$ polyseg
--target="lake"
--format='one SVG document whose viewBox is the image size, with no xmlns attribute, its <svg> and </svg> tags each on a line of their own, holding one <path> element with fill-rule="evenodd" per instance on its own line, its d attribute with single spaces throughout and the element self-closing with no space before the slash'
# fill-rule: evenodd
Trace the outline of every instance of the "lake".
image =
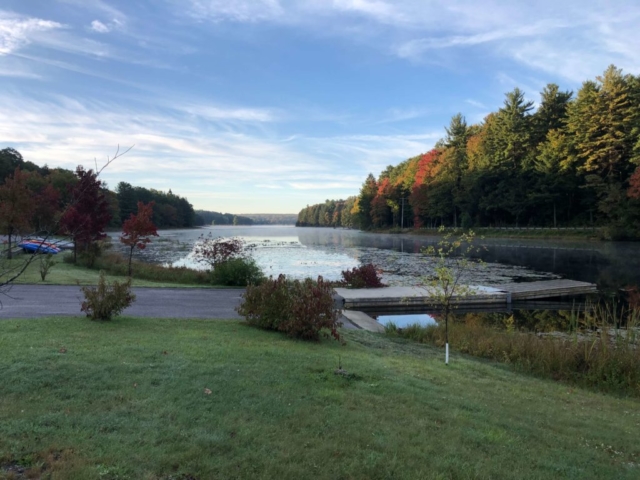
<svg viewBox="0 0 640 480">
<path fill-rule="evenodd" d="M 196 229 L 160 231 L 160 236 L 143 251 L 135 254 L 137 258 L 152 262 L 199 268 L 206 267 L 197 263 L 192 253 L 193 246 L 200 236 L 225 237 L 237 236 L 254 245 L 252 256 L 268 276 L 284 273 L 294 278 L 315 277 L 320 275 L 329 280 L 339 279 L 341 271 L 365 263 L 373 263 L 382 269 L 384 282 L 393 285 L 413 285 L 432 272 L 431 262 L 419 253 L 423 247 L 437 244 L 439 236 L 427 236 L 365 233 L 356 230 L 317 228 L 301 228 L 290 226 L 253 226 L 247 227 L 214 226 Z M 484 239 L 477 242 L 484 247 L 480 255 L 485 265 L 472 270 L 464 281 L 470 284 L 496 284 L 557 278 L 566 278 L 596 283 L 602 290 L 613 291 L 629 285 L 640 285 L 640 243 L 561 240 Z M 115 233 L 114 248 L 121 248 Z"/>
</svg>

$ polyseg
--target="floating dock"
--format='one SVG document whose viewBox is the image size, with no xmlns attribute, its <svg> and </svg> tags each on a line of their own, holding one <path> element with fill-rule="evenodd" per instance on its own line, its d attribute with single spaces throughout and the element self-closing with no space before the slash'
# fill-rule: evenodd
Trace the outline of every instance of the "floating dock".
<svg viewBox="0 0 640 480">
<path fill-rule="evenodd" d="M 590 294 L 598 292 L 596 284 L 563 279 L 558 280 L 540 281 L 533 282 L 505 284 L 498 287 L 504 291 L 510 293 L 512 301 L 525 301 L 529 300 L 553 298 Z"/>
<path fill-rule="evenodd" d="M 570 280 L 551 280 L 521 283 L 515 283 L 493 286 L 468 286 L 465 294 L 452 295 L 451 303 L 457 306 L 505 307 L 516 301 L 521 302 L 529 300 L 534 300 L 590 294 L 598 292 L 595 284 Z M 437 290 L 429 287 L 386 287 L 375 289 L 357 289 L 335 288 L 336 293 L 343 299 L 343 308 L 348 309 L 358 308 L 373 309 L 435 307 L 439 306 Z"/>
</svg>

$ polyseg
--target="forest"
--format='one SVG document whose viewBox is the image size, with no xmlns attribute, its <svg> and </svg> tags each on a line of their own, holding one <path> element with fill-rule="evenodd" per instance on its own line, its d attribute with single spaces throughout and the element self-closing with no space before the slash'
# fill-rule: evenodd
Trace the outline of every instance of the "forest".
<svg viewBox="0 0 640 480">
<path fill-rule="evenodd" d="M 221 213 L 213 211 L 196 210 L 196 219 L 195 224 L 196 226 L 215 225 L 253 225 L 254 221 L 250 218 L 244 216 L 227 213 Z"/>
<path fill-rule="evenodd" d="M 17 150 L 10 148 L 0 149 L 0 189 L 8 186 L 9 182 L 15 183 L 18 178 L 24 194 L 28 196 L 33 207 L 31 211 L 32 218 L 21 221 L 25 233 L 44 231 L 50 231 L 58 220 L 60 212 L 69 202 L 74 187 L 79 180 L 78 172 L 60 168 L 40 167 L 33 163 L 25 160 Z M 153 208 L 153 221 L 158 228 L 183 228 L 196 226 L 196 215 L 192 206 L 187 199 L 174 194 L 170 190 L 166 192 L 131 185 L 121 181 L 113 192 L 102 182 L 100 187 L 107 201 L 110 219 L 108 224 L 109 228 L 119 228 L 126 219 L 137 212 L 138 202 L 155 202 Z M 3 195 L 12 195 L 12 191 L 4 191 Z M 3 199 L 3 204 L 8 203 L 10 199 Z M 0 217 L 0 226 L 4 225 Z"/>
<path fill-rule="evenodd" d="M 480 124 L 468 124 L 462 114 L 454 115 L 446 129 L 446 135 L 429 151 L 387 168 L 376 178 L 370 173 L 356 196 L 309 206 L 300 211 L 296 225 L 380 229 L 402 226 L 416 228 L 446 226 L 467 228 L 515 226 L 524 227 L 599 227 L 612 239 L 638 237 L 640 210 L 640 76 L 628 75 L 612 65 L 601 76 L 584 82 L 578 92 L 564 91 L 553 83 L 543 88 L 537 108 L 518 87 L 506 94 L 503 106 L 485 117 Z"/>
</svg>

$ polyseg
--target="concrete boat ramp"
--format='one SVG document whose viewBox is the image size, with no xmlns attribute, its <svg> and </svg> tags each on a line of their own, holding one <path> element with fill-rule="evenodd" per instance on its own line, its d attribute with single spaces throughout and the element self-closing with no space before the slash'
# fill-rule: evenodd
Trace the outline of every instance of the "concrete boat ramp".
<svg viewBox="0 0 640 480">
<path fill-rule="evenodd" d="M 452 295 L 451 303 L 458 306 L 506 306 L 515 301 L 523 301 L 589 294 L 597 292 L 597 285 L 589 283 L 563 279 L 557 280 L 505 284 L 493 286 L 470 286 L 465 288 L 465 294 Z M 437 295 L 437 290 L 429 287 L 388 287 L 376 289 L 357 289 L 335 288 L 336 293 L 343 299 L 343 308 L 348 309 L 358 308 L 363 309 L 395 309 L 438 306 Z"/>
</svg>

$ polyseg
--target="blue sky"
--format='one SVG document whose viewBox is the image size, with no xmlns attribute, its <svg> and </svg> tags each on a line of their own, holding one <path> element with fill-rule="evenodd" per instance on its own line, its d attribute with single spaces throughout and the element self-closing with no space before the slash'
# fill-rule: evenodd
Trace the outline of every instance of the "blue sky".
<svg viewBox="0 0 640 480">
<path fill-rule="evenodd" d="M 450 0 L 253 0 L 1 0 L 0 17 L 0 147 L 11 146 L 36 163 L 69 168 L 99 164 L 120 145 L 136 147 L 104 171 L 103 178 L 112 188 L 121 181 L 185 195 L 197 208 L 237 213 L 297 212 L 305 205 L 356 194 L 368 171 L 377 175 L 385 166 L 429 150 L 442 135 L 452 115 L 461 111 L 472 124 L 501 105 L 504 93 L 518 86 L 534 101 L 547 82 L 575 91 L 583 80 L 595 78 L 612 62 L 629 73 L 640 74 L 640 4 L 636 1 L 543 0 L 535 2 Z"/>
</svg>

